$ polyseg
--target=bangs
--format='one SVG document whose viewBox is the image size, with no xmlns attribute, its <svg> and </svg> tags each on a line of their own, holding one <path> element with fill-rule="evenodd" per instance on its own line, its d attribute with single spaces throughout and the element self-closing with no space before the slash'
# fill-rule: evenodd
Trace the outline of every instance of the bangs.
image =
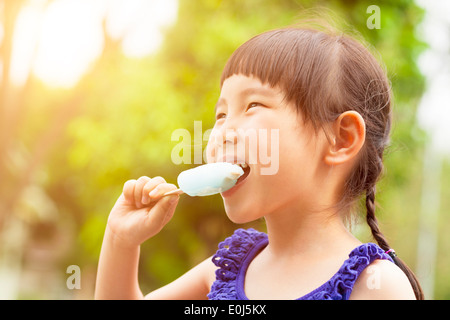
<svg viewBox="0 0 450 320">
<path fill-rule="evenodd" d="M 222 74 L 221 85 L 229 77 L 235 74 L 241 74 L 247 76 L 253 76 L 259 78 L 264 83 L 268 83 L 272 86 L 278 85 L 281 79 L 281 75 L 289 71 L 288 65 L 294 66 L 297 59 L 296 50 L 296 43 L 298 39 L 293 38 L 288 42 L 281 29 L 276 31 L 268 32 L 254 37 L 239 47 L 230 58 L 226 65 Z"/>
</svg>

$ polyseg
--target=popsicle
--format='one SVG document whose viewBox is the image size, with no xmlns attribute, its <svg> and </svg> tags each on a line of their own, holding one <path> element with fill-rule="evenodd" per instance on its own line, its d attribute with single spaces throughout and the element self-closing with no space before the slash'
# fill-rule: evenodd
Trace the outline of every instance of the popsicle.
<svg viewBox="0 0 450 320">
<path fill-rule="evenodd" d="M 225 162 L 217 162 L 203 165 L 181 172 L 178 176 L 177 181 L 180 188 L 163 194 L 165 195 L 186 193 L 190 196 L 207 196 L 223 192 L 233 187 L 236 183 L 239 177 L 243 175 L 244 171 L 241 166 Z"/>
</svg>

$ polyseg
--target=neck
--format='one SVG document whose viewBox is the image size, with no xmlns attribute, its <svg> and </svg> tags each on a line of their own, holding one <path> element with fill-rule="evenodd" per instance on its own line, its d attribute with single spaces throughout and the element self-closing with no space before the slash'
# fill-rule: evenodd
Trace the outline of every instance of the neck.
<svg viewBox="0 0 450 320">
<path fill-rule="evenodd" d="M 357 246 L 360 242 L 349 232 L 343 223 L 339 213 L 332 209 L 308 211 L 297 207 L 295 210 L 290 209 L 280 210 L 265 217 L 269 240 L 268 250 L 279 257 L 285 256 L 290 257 L 301 254 L 320 254 L 334 250 L 350 250 Z"/>
</svg>

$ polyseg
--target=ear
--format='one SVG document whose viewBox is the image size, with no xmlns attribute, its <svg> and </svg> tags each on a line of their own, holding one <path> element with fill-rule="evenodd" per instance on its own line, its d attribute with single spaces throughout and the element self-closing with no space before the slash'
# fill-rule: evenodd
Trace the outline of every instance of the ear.
<svg viewBox="0 0 450 320">
<path fill-rule="evenodd" d="M 344 163 L 351 160 L 356 156 L 363 146 L 365 141 L 365 133 L 366 133 L 364 120 L 358 112 L 354 111 L 347 111 L 342 113 L 334 123 L 333 122 L 332 128 L 331 143 L 328 145 L 324 159 L 326 164 L 331 165 L 336 165 Z"/>
</svg>

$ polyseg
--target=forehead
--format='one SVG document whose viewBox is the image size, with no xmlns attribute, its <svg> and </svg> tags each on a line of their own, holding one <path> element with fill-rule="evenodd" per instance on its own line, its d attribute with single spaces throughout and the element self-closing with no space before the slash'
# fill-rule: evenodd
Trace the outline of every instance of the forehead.
<svg viewBox="0 0 450 320">
<path fill-rule="evenodd" d="M 267 83 L 262 83 L 260 79 L 256 77 L 239 74 L 235 74 L 225 79 L 223 82 L 219 99 L 214 108 L 215 113 L 217 113 L 217 109 L 223 106 L 227 106 L 233 101 L 240 103 L 249 98 L 256 99 L 264 99 L 264 102 L 268 103 L 273 107 L 281 107 L 288 104 L 284 91 L 278 86 L 273 87 Z M 256 102 L 263 102 L 261 101 L 253 101 Z M 243 103 L 248 103 L 249 101 Z"/>
<path fill-rule="evenodd" d="M 243 98 L 247 96 L 255 95 L 260 96 L 271 98 L 277 97 L 282 91 L 277 88 L 272 87 L 268 84 L 263 84 L 258 78 L 254 77 L 250 77 L 243 75 L 233 75 L 224 81 L 221 89 L 221 93 L 219 99 L 218 104 L 225 102 L 227 99 L 236 98 Z"/>
<path fill-rule="evenodd" d="M 267 99 L 273 99 L 277 97 L 277 92 L 279 91 L 267 84 L 263 84 L 258 78 L 245 76 L 246 75 L 233 75 L 224 81 L 221 89 L 221 93 L 217 103 L 215 106 L 215 112 L 219 106 L 228 105 L 228 102 L 235 99 L 239 100 L 243 100 L 247 97 L 252 96 L 263 97 Z"/>
</svg>

